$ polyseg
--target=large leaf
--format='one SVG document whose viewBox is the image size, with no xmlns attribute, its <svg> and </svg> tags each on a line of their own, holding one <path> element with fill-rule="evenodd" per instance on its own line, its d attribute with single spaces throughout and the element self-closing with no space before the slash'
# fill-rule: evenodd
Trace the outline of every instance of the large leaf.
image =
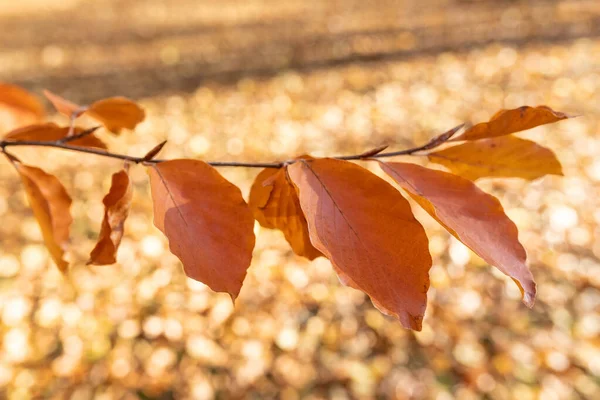
<svg viewBox="0 0 600 400">
<path fill-rule="evenodd" d="M 256 219 L 263 227 L 281 230 L 295 253 L 311 260 L 323 255 L 311 244 L 306 219 L 300 207 L 298 196 L 292 183 L 288 181 L 285 169 L 266 168 L 258 174 L 250 190 L 249 205 Z"/>
<path fill-rule="evenodd" d="M 63 259 L 64 253 L 63 248 L 68 243 L 70 226 L 72 222 L 72 218 L 70 214 L 71 199 L 63 186 L 56 177 L 48 174 L 39 168 L 25 165 L 15 162 L 15 166 L 21 177 L 27 196 L 35 217 L 40 226 L 44 242 L 49 251 L 51 256 L 61 271 L 65 272 L 69 264 Z"/>
<path fill-rule="evenodd" d="M 532 308 L 535 299 L 536 287 L 533 277 L 526 264 L 526 253 L 518 238 L 517 227 L 506 215 L 498 199 L 484 192 L 469 180 L 446 172 L 433 170 L 413 164 L 401 163 L 380 163 L 381 168 L 389 175 L 419 203 L 425 210 L 453 235 L 486 261 L 516 281 L 522 291 L 524 303 Z"/>
<path fill-rule="evenodd" d="M 44 106 L 36 97 L 24 89 L 18 86 L 0 82 L 0 118 L 4 111 L 13 121 L 3 128 L 11 129 L 9 128 L 15 126 L 22 124 L 32 123 L 41 120 L 45 114 Z"/>
<path fill-rule="evenodd" d="M 499 137 L 468 142 L 441 150 L 427 155 L 430 161 L 447 167 L 454 173 L 469 179 L 474 180 L 484 177 L 518 177 L 531 180 L 541 177 L 547 174 L 562 175 L 562 167 L 555 154 L 550 150 L 531 141 L 512 136 Z"/>
<path fill-rule="evenodd" d="M 134 129 L 137 125 L 145 119 L 145 112 L 139 105 L 131 100 L 124 97 L 114 97 L 100 100 L 95 102 L 88 106 L 81 106 L 71 102 L 47 90 L 44 93 L 54 106 L 58 112 L 71 118 L 75 118 L 81 115 L 86 114 L 102 123 L 108 130 L 114 133 L 119 133 L 123 129 Z"/>
<path fill-rule="evenodd" d="M 99 265 L 108 265 L 116 262 L 116 254 L 124 232 L 124 224 L 129 214 L 132 200 L 132 187 L 127 168 L 113 174 L 110 190 L 108 194 L 104 197 L 103 202 L 105 208 L 105 212 L 98 241 L 94 249 L 92 250 L 88 264 Z"/>
<path fill-rule="evenodd" d="M 420 330 L 425 309 L 429 278 L 428 273 L 432 262 L 428 249 L 428 241 L 423 228 L 414 217 L 406 199 L 388 183 L 358 165 L 346 161 L 327 159 L 299 160 L 287 168 L 289 176 L 299 192 L 300 205 L 306 217 L 312 242 L 317 249 L 330 259 L 342 282 L 366 293 L 380 310 L 399 319 L 405 328 Z"/>
<path fill-rule="evenodd" d="M 55 141 L 66 138 L 69 132 L 69 127 L 60 127 L 53 123 L 45 123 L 26 126 L 12 131 L 7 134 L 3 138 L 18 141 Z M 84 147 L 90 147 L 94 148 L 107 149 L 107 145 L 92 133 L 77 139 L 69 141 L 69 145 Z M 78 127 L 73 128 L 73 135 L 81 134 L 84 130 Z"/>
<path fill-rule="evenodd" d="M 181 159 L 163 162 L 149 167 L 152 197 L 154 204 L 154 223 L 169 239 L 170 250 L 182 261 L 185 272 L 190 277 L 206 284 L 215 291 L 228 292 L 234 300 L 239 293 L 250 262 L 255 240 L 253 231 L 254 219 L 238 188 L 226 180 L 211 166 L 201 161 Z"/>
<path fill-rule="evenodd" d="M 452 139 L 453 141 L 466 140 L 474 140 L 501 136 L 530 129 L 541 125 L 553 123 L 565 119 L 570 118 L 570 116 L 564 113 L 555 111 L 546 106 L 528 107 L 530 106 L 523 106 L 515 109 L 505 110 L 501 110 L 492 117 L 489 122 L 479 123 L 467 130 L 461 135 Z"/>
</svg>

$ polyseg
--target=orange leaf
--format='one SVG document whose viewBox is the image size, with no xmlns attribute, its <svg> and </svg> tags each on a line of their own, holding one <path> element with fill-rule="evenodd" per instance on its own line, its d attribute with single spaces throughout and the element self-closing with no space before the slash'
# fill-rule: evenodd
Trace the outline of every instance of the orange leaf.
<svg viewBox="0 0 600 400">
<path fill-rule="evenodd" d="M 169 239 L 170 249 L 182 262 L 187 275 L 206 284 L 215 291 L 228 292 L 234 300 L 238 295 L 251 260 L 255 239 L 253 231 L 254 219 L 238 188 L 222 177 L 214 168 L 202 161 L 181 159 L 162 162 L 149 167 L 151 189 L 154 206 L 154 223 Z"/>
<path fill-rule="evenodd" d="M 46 123 L 42 124 L 30 125 L 11 131 L 3 138 L 18 141 L 56 141 L 67 137 L 69 131 L 69 127 L 60 127 L 53 123 Z M 84 147 L 90 147 L 103 149 L 107 149 L 107 145 L 92 133 L 81 138 L 69 142 L 69 145 Z M 76 127 L 73 131 L 74 136 L 75 135 L 82 133 L 84 129 Z"/>
<path fill-rule="evenodd" d="M 488 263 L 495 266 L 505 274 L 514 279 L 522 291 L 524 304 L 532 308 L 535 299 L 536 287 L 533 277 L 526 264 L 526 253 L 519 241 L 517 227 L 506 215 L 498 199 L 482 191 L 471 181 L 449 173 L 425 168 L 415 164 L 399 163 L 380 163 L 381 168 L 415 199 L 426 211 L 453 235 L 471 249 Z"/>
<path fill-rule="evenodd" d="M 63 258 L 64 254 L 63 248 L 68 241 L 70 226 L 73 220 L 70 214 L 71 198 L 57 178 L 36 167 L 27 166 L 16 162 L 14 164 L 21 177 L 27 196 L 35 217 L 40 226 L 44 242 L 56 264 L 62 272 L 66 271 L 68 264 Z"/>
<path fill-rule="evenodd" d="M 295 253 L 311 260 L 323 255 L 311 244 L 306 220 L 300 206 L 297 194 L 294 187 L 288 180 L 285 169 L 266 168 L 258 174 L 250 190 L 249 205 L 256 219 L 263 227 L 281 230 Z"/>
<path fill-rule="evenodd" d="M 92 250 L 88 264 L 99 265 L 108 265 L 116 262 L 116 253 L 120 244 L 124 231 L 124 224 L 129 214 L 132 200 L 132 188 L 128 172 L 128 168 L 126 168 L 114 174 L 113 173 L 111 186 L 108 194 L 104 197 L 103 202 L 105 209 L 104 216 L 98 241 L 94 249 Z"/>
<path fill-rule="evenodd" d="M 85 111 L 85 107 L 82 107 L 63 98 L 47 90 L 44 90 L 43 93 L 48 100 L 49 100 L 58 112 L 70 118 L 75 114 L 80 114 Z"/>
<path fill-rule="evenodd" d="M 13 127 L 25 123 L 33 123 L 42 119 L 45 114 L 44 106 L 38 99 L 38 98 L 19 86 L 4 83 L 0 83 L 0 117 L 2 116 L 2 112 L 5 111 L 12 121 L 7 125 Z"/>
<path fill-rule="evenodd" d="M 144 110 L 134 102 L 124 97 L 114 97 L 97 101 L 90 105 L 87 114 L 99 121 L 110 131 L 114 133 L 119 133 L 123 128 L 128 129 L 135 129 L 136 125 L 144 120 L 145 116 Z"/>
<path fill-rule="evenodd" d="M 531 141 L 512 136 L 499 137 L 468 142 L 428 154 L 429 161 L 448 167 L 453 173 L 469 179 L 474 180 L 484 177 L 518 177 L 531 180 L 541 177 L 547 174 L 562 175 L 562 167 L 555 154 L 550 150 Z"/>
<path fill-rule="evenodd" d="M 414 217 L 406 199 L 388 183 L 358 165 L 346 161 L 326 159 L 300 160 L 288 167 L 289 176 L 299 192 L 300 205 L 306 216 L 312 243 L 331 261 L 342 282 L 368 294 L 376 307 L 385 313 L 397 317 L 406 328 L 420 330 L 426 305 L 426 297 L 429 286 L 428 273 L 432 263 L 428 248 L 428 240 L 423 228 Z"/>
<path fill-rule="evenodd" d="M 492 117 L 489 122 L 479 123 L 467 130 L 461 135 L 452 139 L 452 141 L 469 140 L 474 140 L 501 136 L 530 129 L 540 125 L 548 124 L 572 117 L 564 113 L 555 111 L 546 106 L 528 107 L 530 106 L 523 106 L 518 108 L 509 110 L 501 110 Z"/>
</svg>

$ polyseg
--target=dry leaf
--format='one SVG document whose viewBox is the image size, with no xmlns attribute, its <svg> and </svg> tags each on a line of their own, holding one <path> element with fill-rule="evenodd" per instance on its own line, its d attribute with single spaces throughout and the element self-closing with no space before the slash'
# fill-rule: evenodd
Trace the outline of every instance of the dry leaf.
<svg viewBox="0 0 600 400">
<path fill-rule="evenodd" d="M 415 164 L 399 163 L 380 163 L 381 168 L 415 199 L 425 210 L 453 235 L 487 262 L 515 280 L 522 291 L 524 304 L 532 308 L 535 299 L 536 287 L 533 277 L 526 264 L 526 253 L 518 238 L 517 227 L 506 215 L 498 199 L 482 191 L 471 181 L 449 173 L 425 168 Z"/>
<path fill-rule="evenodd" d="M 550 150 L 531 141 L 512 136 L 499 137 L 468 142 L 428 154 L 429 161 L 446 166 L 455 174 L 474 180 L 484 177 L 518 177 L 531 180 L 541 177 L 547 174 L 562 175 L 562 167 L 555 154 Z"/>
<path fill-rule="evenodd" d="M 396 189 L 386 182 L 358 165 L 345 161 L 330 159 L 299 160 L 287 168 L 289 176 L 299 192 L 300 205 L 306 216 L 312 244 L 330 259 L 342 282 L 366 293 L 380 310 L 399 319 L 405 328 L 420 330 L 425 309 L 429 280 L 428 273 L 432 262 L 424 229 L 414 217 L 408 203 Z"/>
<path fill-rule="evenodd" d="M 250 190 L 249 205 L 257 221 L 264 227 L 271 229 L 277 229 L 282 231 L 286 239 L 296 254 L 312 260 L 322 255 L 311 243 L 306 220 L 300 206 L 297 194 L 294 187 L 288 180 L 285 169 L 266 168 L 258 174 Z"/>
<path fill-rule="evenodd" d="M 205 283 L 215 291 L 228 292 L 234 300 L 238 295 L 251 260 L 255 239 L 253 231 L 254 219 L 238 188 L 226 180 L 211 166 L 201 161 L 193 160 L 174 160 L 159 163 L 149 167 L 151 189 L 154 206 L 154 225 L 168 237 L 171 252 L 181 260 L 187 276 Z"/>
<path fill-rule="evenodd" d="M 111 186 L 108 194 L 104 197 L 103 202 L 105 209 L 104 216 L 98 241 L 94 249 L 92 250 L 88 264 L 99 265 L 108 265 L 116 262 L 116 254 L 124 232 L 124 224 L 129 214 L 132 200 L 132 188 L 130 179 L 128 173 L 128 168 L 126 168 L 114 174 L 113 173 Z"/>
<path fill-rule="evenodd" d="M 553 123 L 571 117 L 564 113 L 555 111 L 546 106 L 531 107 L 527 106 L 523 106 L 518 108 L 509 110 L 501 110 L 492 117 L 489 122 L 479 123 L 468 129 L 461 135 L 452 139 L 452 141 L 469 140 L 474 140 L 501 136 L 530 129 L 540 125 Z"/>
<path fill-rule="evenodd" d="M 45 96 L 52 104 L 58 112 L 70 118 L 75 114 L 80 114 L 85 111 L 85 107 L 80 106 L 65 99 L 47 90 L 44 90 L 43 93 Z"/>
<path fill-rule="evenodd" d="M 53 123 L 46 123 L 42 124 L 30 125 L 11 131 L 3 138 L 18 141 L 56 141 L 67 137 L 69 131 L 69 127 L 60 127 Z M 81 138 L 69 141 L 69 145 L 84 147 L 90 147 L 94 148 L 107 149 L 107 145 L 92 133 Z M 76 127 L 73 131 L 73 135 L 78 135 L 84 131 L 82 128 Z"/>
<path fill-rule="evenodd" d="M 9 129 L 15 126 L 36 122 L 40 120 L 45 116 L 45 112 L 43 104 L 39 101 L 37 97 L 18 86 L 0 82 L 0 118 L 5 112 L 11 121 L 5 128 Z"/>
<path fill-rule="evenodd" d="M 61 271 L 65 273 L 69 264 L 63 259 L 64 253 L 63 248 L 68 243 L 70 226 L 72 222 L 72 218 L 70 214 L 71 198 L 57 178 L 36 167 L 28 166 L 18 163 L 14 164 L 22 179 L 27 197 L 36 219 L 40 226 L 45 244 L 49 251 L 51 256 Z"/>
<path fill-rule="evenodd" d="M 144 110 L 134 102 L 124 97 L 114 97 L 97 101 L 90 105 L 86 113 L 103 124 L 108 130 L 114 133 L 118 133 L 123 129 L 134 129 L 136 125 L 144 120 L 145 116 Z"/>
</svg>

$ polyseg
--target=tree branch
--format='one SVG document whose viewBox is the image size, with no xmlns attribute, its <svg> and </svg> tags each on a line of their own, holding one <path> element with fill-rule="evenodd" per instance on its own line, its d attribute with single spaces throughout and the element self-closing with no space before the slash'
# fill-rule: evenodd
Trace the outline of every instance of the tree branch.
<svg viewBox="0 0 600 400">
<path fill-rule="evenodd" d="M 83 132 L 78 135 L 69 137 L 56 141 L 24 141 L 0 140 L 0 150 L 6 154 L 5 148 L 10 147 L 24 146 L 35 147 L 48 147 L 111 158 L 123 160 L 138 164 L 140 163 L 149 164 L 164 162 L 169 160 L 161 159 L 155 159 L 147 160 L 146 157 L 138 157 L 115 153 L 100 149 L 70 145 L 68 142 L 90 134 L 97 128 L 93 128 Z M 374 154 L 373 153 L 382 147 L 356 155 L 338 156 L 332 158 L 343 160 L 359 160 L 367 158 L 381 158 L 398 156 L 403 155 L 409 155 L 438 147 L 447 141 L 459 130 L 465 125 L 463 124 L 435 137 L 424 145 L 398 151 L 385 153 L 381 152 Z M 279 168 L 297 161 L 293 159 L 280 162 L 255 163 L 249 162 L 209 161 L 208 164 L 217 167 L 238 167 L 261 168 Z"/>
</svg>

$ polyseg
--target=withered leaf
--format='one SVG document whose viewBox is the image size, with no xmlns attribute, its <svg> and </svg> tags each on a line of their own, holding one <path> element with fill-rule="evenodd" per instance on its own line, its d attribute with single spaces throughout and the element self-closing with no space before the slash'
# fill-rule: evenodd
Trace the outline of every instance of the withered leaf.
<svg viewBox="0 0 600 400">
<path fill-rule="evenodd" d="M 550 150 L 537 144 L 532 141 L 509 135 L 501 137 L 480 140 L 461 144 L 428 154 L 429 161 L 445 166 L 450 169 L 453 173 L 469 179 L 474 180 L 484 177 L 516 177 L 533 180 L 547 174 L 562 175 L 562 167 L 555 154 Z"/>
<path fill-rule="evenodd" d="M 128 172 L 128 167 L 114 174 L 113 175 L 110 190 L 103 200 L 105 210 L 98 242 L 90 254 L 90 258 L 87 264 L 100 265 L 108 265 L 116 262 L 116 254 L 124 233 L 124 225 L 130 211 L 132 199 L 132 187 Z"/>
<path fill-rule="evenodd" d="M 66 138 L 69 132 L 69 127 L 60 127 L 54 123 L 45 123 L 39 124 L 31 125 L 16 129 L 10 132 L 3 137 L 6 139 L 20 141 L 55 141 Z M 84 147 L 90 147 L 94 148 L 107 149 L 107 145 L 93 133 L 74 140 L 69 141 L 69 145 Z M 76 126 L 73 130 L 73 135 L 81 134 L 84 130 Z"/>
<path fill-rule="evenodd" d="M 298 190 L 301 207 L 306 217 L 312 244 L 331 261 L 342 282 L 368 294 L 376 307 L 386 314 L 394 316 L 400 320 L 404 327 L 420 331 L 425 308 L 429 279 L 428 273 L 432 262 L 428 247 L 428 240 L 423 228 L 413 215 L 407 200 L 389 184 L 362 167 L 347 161 L 326 159 L 300 160 L 288 167 L 288 175 Z"/>
<path fill-rule="evenodd" d="M 45 113 L 44 107 L 37 97 L 20 87 L 15 85 L 0 82 L 0 114 L 5 113 L 10 117 L 11 123 L 3 128 L 10 129 L 18 125 L 34 123 L 40 120 L 44 117 Z"/>
<path fill-rule="evenodd" d="M 516 226 L 507 216 L 497 198 L 484 192 L 469 180 L 446 172 L 433 170 L 414 164 L 391 162 L 386 163 L 380 162 L 380 167 L 416 200 L 425 210 L 454 236 L 490 264 L 495 266 L 505 274 L 514 279 L 522 291 L 524 304 L 532 308 L 535 299 L 536 287 L 533 277 L 526 264 L 526 253 L 518 238 L 518 231 Z"/>
<path fill-rule="evenodd" d="M 28 200 L 41 230 L 44 242 L 49 251 L 51 256 L 61 271 L 65 272 L 69 265 L 64 259 L 64 246 L 68 243 L 70 227 L 72 223 L 70 208 L 72 201 L 63 186 L 57 178 L 45 172 L 39 168 L 25 165 L 15 162 L 14 164 L 22 180 Z"/>
<path fill-rule="evenodd" d="M 186 274 L 193 279 L 201 281 L 216 291 L 229 293 L 234 300 L 238 295 L 251 260 L 255 239 L 253 231 L 254 219 L 248 206 L 243 199 L 240 190 L 220 175 L 213 167 L 202 161 L 179 159 L 159 163 L 149 167 L 151 190 L 154 207 L 154 225 L 168 237 L 171 252 L 181 260 Z"/>
<path fill-rule="evenodd" d="M 479 123 L 468 129 L 462 134 L 452 139 L 453 141 L 482 139 L 506 135 L 530 129 L 542 125 L 552 123 L 572 117 L 564 113 L 555 111 L 546 106 L 539 106 L 535 107 L 523 106 L 515 109 L 505 110 L 501 110 L 492 117 L 489 122 Z"/>
<path fill-rule="evenodd" d="M 323 255 L 311 244 L 306 219 L 300 207 L 298 196 L 292 183 L 288 181 L 285 168 L 276 169 L 272 168 L 266 168 L 259 173 L 251 187 L 248 205 L 253 212 L 256 219 L 263 227 L 281 230 L 292 249 L 297 254 L 311 260 Z"/>
</svg>

